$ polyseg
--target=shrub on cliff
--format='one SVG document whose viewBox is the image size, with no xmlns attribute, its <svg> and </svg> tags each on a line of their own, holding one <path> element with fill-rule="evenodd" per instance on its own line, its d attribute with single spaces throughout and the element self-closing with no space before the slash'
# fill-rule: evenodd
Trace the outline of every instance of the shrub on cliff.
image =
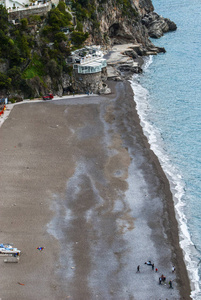
<svg viewBox="0 0 201 300">
<path fill-rule="evenodd" d="M 44 68 L 45 67 L 42 61 L 42 59 L 39 55 L 35 53 L 32 58 L 31 63 L 30 61 L 29 65 L 23 73 L 23 78 L 25 79 L 29 79 L 38 76 L 40 78 L 45 75 Z"/>
<path fill-rule="evenodd" d="M 7 90 L 9 89 L 11 85 L 11 80 L 12 82 L 11 78 L 10 78 L 6 75 L 2 73 L 0 73 L 0 89 L 4 89 Z"/>
<path fill-rule="evenodd" d="M 38 15 L 32 15 L 28 17 L 28 23 L 31 24 L 37 25 L 41 23 L 42 21 L 42 17 Z"/>
<path fill-rule="evenodd" d="M 31 49 L 28 42 L 26 35 L 21 33 L 22 34 L 18 33 L 20 34 L 16 37 L 16 42 L 18 47 L 20 51 L 21 60 L 23 59 L 30 58 Z"/>
<path fill-rule="evenodd" d="M 18 89 L 21 84 L 22 80 L 21 73 L 21 69 L 19 67 L 15 66 L 14 67 L 8 70 L 7 74 L 11 80 L 13 88 Z"/>
<path fill-rule="evenodd" d="M 73 0 L 72 3 L 72 7 L 75 12 L 77 20 L 80 20 L 78 21 L 82 22 L 87 19 L 90 19 L 92 14 L 95 10 L 95 1 L 93 0 L 92 1 L 86 0 L 78 0 L 80 1 Z"/>
<path fill-rule="evenodd" d="M 27 29 L 28 27 L 28 22 L 27 18 L 24 18 L 20 20 L 21 26 L 21 28 L 23 31 Z"/>
<path fill-rule="evenodd" d="M 126 0 L 116 0 L 116 4 L 117 6 L 121 11 L 123 16 L 126 16 L 134 18 L 138 16 L 138 12 L 132 7 L 131 2 L 132 1 Z"/>
<path fill-rule="evenodd" d="M 0 54 L 1 58 L 4 58 L 9 60 L 10 64 L 11 67 L 15 65 L 20 63 L 20 50 L 17 45 L 15 40 L 6 34 L 5 33 L 4 31 L 0 30 L 0 42 L 1 40 L 0 47 Z"/>
<path fill-rule="evenodd" d="M 74 46 L 78 47 L 82 46 L 82 45 L 86 39 L 87 39 L 89 35 L 88 32 L 85 33 L 77 31 L 73 31 L 75 32 L 72 32 L 71 36 L 71 40 L 74 45 Z"/>
<path fill-rule="evenodd" d="M 5 7 L 1 4 L 0 5 L 0 26 L 1 30 L 5 31 L 8 27 L 9 26 L 8 17 L 8 13 Z"/>
<path fill-rule="evenodd" d="M 61 28 L 65 28 L 71 26 L 72 26 L 72 17 L 70 13 L 66 12 L 65 7 L 66 9 L 66 6 L 64 2 L 60 2 L 57 8 L 51 9 L 48 15 L 46 23 L 47 23 L 44 27 L 41 34 L 52 42 L 58 42 L 65 41 L 66 37 L 64 33 L 60 31 L 63 29 Z"/>
<path fill-rule="evenodd" d="M 61 11 L 58 6 L 57 8 L 50 10 L 50 12 L 48 14 L 47 22 L 51 27 L 53 31 L 58 31 L 63 27 L 70 25 L 71 25 L 72 17 L 68 12 L 61 10 L 63 11 Z"/>
<path fill-rule="evenodd" d="M 46 73 L 49 74 L 50 77 L 52 78 L 56 78 L 58 79 L 61 75 L 62 71 L 62 67 L 58 65 L 58 63 L 53 59 L 52 59 L 47 63 L 46 68 Z"/>
<path fill-rule="evenodd" d="M 63 32 L 60 32 L 56 33 L 54 37 L 55 38 L 55 42 L 56 41 L 59 43 L 63 41 L 66 41 L 67 39 L 67 38 Z"/>
</svg>

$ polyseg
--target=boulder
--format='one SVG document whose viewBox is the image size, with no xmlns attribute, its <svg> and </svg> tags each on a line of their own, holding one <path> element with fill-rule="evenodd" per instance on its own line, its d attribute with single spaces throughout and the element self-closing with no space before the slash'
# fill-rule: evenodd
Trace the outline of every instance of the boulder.
<svg viewBox="0 0 201 300">
<path fill-rule="evenodd" d="M 145 25 L 148 30 L 148 33 L 150 37 L 155 38 L 159 38 L 164 35 L 163 34 L 167 32 L 176 30 L 177 28 L 176 24 L 172 21 L 171 20 L 158 15 L 157 13 L 153 12 L 150 13 L 145 15 L 142 19 L 142 24 Z"/>
<path fill-rule="evenodd" d="M 119 71 L 122 72 L 128 72 L 133 74 L 134 73 L 142 73 L 142 69 L 138 66 L 132 66 L 128 64 L 123 64 L 124 65 L 120 65 L 118 68 Z"/>
</svg>

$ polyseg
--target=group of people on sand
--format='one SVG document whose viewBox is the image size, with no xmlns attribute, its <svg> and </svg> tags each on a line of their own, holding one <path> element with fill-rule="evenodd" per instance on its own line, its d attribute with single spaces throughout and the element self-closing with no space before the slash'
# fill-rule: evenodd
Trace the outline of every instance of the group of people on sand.
<svg viewBox="0 0 201 300">
<path fill-rule="evenodd" d="M 159 284 L 163 284 L 161 283 L 165 284 L 166 280 L 166 276 L 165 276 L 162 274 L 159 278 Z M 145 264 L 152 267 L 152 270 L 154 270 L 154 263 L 150 262 L 152 261 L 148 261 L 143 264 Z M 169 288 L 173 288 L 172 280 L 170 280 L 169 283 Z M 140 271 L 140 265 L 137 266 L 137 272 L 135 273 L 139 273 Z M 175 267 L 173 264 L 172 269 L 172 273 L 176 272 L 175 271 Z M 158 270 L 159 269 L 155 268 L 155 272 L 158 272 Z"/>
<path fill-rule="evenodd" d="M 144 263 L 152 267 L 152 270 L 154 270 L 154 263 L 150 263 L 152 262 L 150 261 Z M 156 272 L 157 272 L 157 271 L 156 270 Z"/>
</svg>

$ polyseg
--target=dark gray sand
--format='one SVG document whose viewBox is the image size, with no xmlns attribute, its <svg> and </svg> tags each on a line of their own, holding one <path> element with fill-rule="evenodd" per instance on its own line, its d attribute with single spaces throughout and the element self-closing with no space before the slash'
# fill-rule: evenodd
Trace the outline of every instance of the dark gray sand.
<svg viewBox="0 0 201 300">
<path fill-rule="evenodd" d="M 0 159 L 1 163 L 0 182 L 0 242 L 11 242 L 23 252 L 18 264 L 6 263 L 0 258 L 1 271 L 0 296 L 1 300 L 51 300 L 58 299 L 89 300 L 94 299 L 105 300 L 190 299 L 190 286 L 181 251 L 179 247 L 177 223 L 175 219 L 173 204 L 168 182 L 154 154 L 150 150 L 146 139 L 143 135 L 135 109 L 132 91 L 128 82 L 109 82 L 113 93 L 108 96 L 90 96 L 83 98 L 66 99 L 37 103 L 33 101 L 14 106 L 9 116 L 0 129 Z M 158 270 L 157 273 L 144 263 L 150 259 Z M 166 277 L 166 284 L 159 285 L 159 278 L 163 273 Z M 168 281 L 173 279 L 173 289 L 169 288 Z M 176 271 L 173 275 L 171 270 L 173 263 L 176 267 Z M 45 247 L 43 251 L 38 251 L 36 247 Z M 138 264 L 141 272 L 136 273 Z"/>
</svg>

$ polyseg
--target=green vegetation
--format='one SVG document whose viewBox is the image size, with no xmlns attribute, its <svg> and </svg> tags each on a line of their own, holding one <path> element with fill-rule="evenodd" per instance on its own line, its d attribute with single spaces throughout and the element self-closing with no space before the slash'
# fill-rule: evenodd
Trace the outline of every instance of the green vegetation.
<svg viewBox="0 0 201 300">
<path fill-rule="evenodd" d="M 138 14 L 134 8 L 132 7 L 131 2 L 132 1 L 126 0 L 115 0 L 117 7 L 121 9 L 123 17 L 124 16 L 133 17 L 137 17 L 138 15 Z"/>
<path fill-rule="evenodd" d="M 42 17 L 38 15 L 31 15 L 30 17 L 29 15 L 28 22 L 29 24 L 33 24 L 36 25 L 41 23 L 42 21 Z"/>
<path fill-rule="evenodd" d="M 21 29 L 24 30 L 26 30 L 28 26 L 28 20 L 25 18 L 20 20 L 21 25 Z"/>
<path fill-rule="evenodd" d="M 0 89 L 4 89 L 8 90 L 11 84 L 11 80 L 12 82 L 11 77 L 10 79 L 7 75 L 0 73 Z"/>
<path fill-rule="evenodd" d="M 73 0 L 72 3 L 72 7 L 74 12 L 75 10 L 76 17 L 78 21 L 82 22 L 87 19 L 90 19 L 92 14 L 94 13 L 96 9 L 95 5 L 95 1 L 93 0 L 78 0 L 80 1 Z"/>
<path fill-rule="evenodd" d="M 19 24 L 14 25 L 8 21 L 8 14 L 6 9 L 0 4 L 0 64 L 9 66 L 9 68 L 1 68 L 0 79 L 0 91 L 2 95 L 14 91 L 22 92 L 27 97 L 32 97 L 33 93 L 32 85 L 45 87 L 45 77 L 50 76 L 55 87 L 59 84 L 62 73 L 67 73 L 72 77 L 72 68 L 66 65 L 66 59 L 71 53 L 71 51 L 82 47 L 90 33 L 83 31 L 83 23 L 87 22 L 93 37 L 101 37 L 100 28 L 100 17 L 105 11 L 106 0 L 98 0 L 98 4 L 96 8 L 95 0 L 73 0 L 69 2 L 68 10 L 64 1 L 60 1 L 57 7 L 52 8 L 48 13 L 46 17 L 35 15 L 20 20 Z M 137 13 L 132 6 L 130 0 L 113 0 L 113 6 L 121 11 L 123 15 L 136 19 Z M 109 37 L 106 32 L 102 37 L 106 43 L 109 42 Z M 76 26 L 73 21 L 73 17 L 76 17 Z M 72 8 L 73 14 L 69 13 Z"/>
<path fill-rule="evenodd" d="M 31 86 L 28 85 L 34 83 L 44 85 L 44 76 L 48 75 L 52 78 L 53 84 L 58 85 L 55 83 L 59 82 L 62 72 L 66 72 L 72 75 L 72 68 L 66 67 L 66 58 L 71 54 L 71 48 L 76 49 L 82 46 L 84 42 L 88 37 L 88 33 L 84 33 L 82 24 L 78 21 L 77 29 L 75 30 L 72 23 L 72 16 L 66 9 L 65 3 L 61 1 L 56 8 L 51 9 L 46 18 L 34 15 L 27 18 L 21 19 L 19 25 L 14 25 L 8 21 L 8 14 L 5 8 L 0 4 L 0 64 L 6 63 L 9 65 L 9 69 L 3 73 L 0 73 L 0 90 L 2 94 L 20 90 L 27 96 L 31 97 Z"/>
<path fill-rule="evenodd" d="M 36 54 L 35 53 L 29 65 L 26 69 L 23 74 L 23 78 L 25 79 L 29 79 L 37 76 L 41 78 L 45 75 L 44 66 L 44 65 L 40 56 Z"/>
<path fill-rule="evenodd" d="M 0 27 L 2 31 L 6 31 L 9 25 L 8 19 L 8 15 L 7 11 L 3 6 L 1 3 L 0 8 Z"/>
<path fill-rule="evenodd" d="M 75 46 L 75 47 L 79 48 L 88 37 L 90 35 L 87 33 L 80 32 L 78 31 L 74 31 L 71 35 L 71 39 Z"/>
<path fill-rule="evenodd" d="M 51 26 L 53 31 L 61 30 L 59 29 L 61 28 L 70 25 L 72 20 L 72 16 L 68 13 L 69 12 L 63 11 L 63 5 L 58 5 L 58 7 L 51 10 L 48 15 L 47 23 Z M 65 5 L 64 2 L 63 4 Z M 61 11 L 60 9 L 61 7 Z"/>
</svg>

